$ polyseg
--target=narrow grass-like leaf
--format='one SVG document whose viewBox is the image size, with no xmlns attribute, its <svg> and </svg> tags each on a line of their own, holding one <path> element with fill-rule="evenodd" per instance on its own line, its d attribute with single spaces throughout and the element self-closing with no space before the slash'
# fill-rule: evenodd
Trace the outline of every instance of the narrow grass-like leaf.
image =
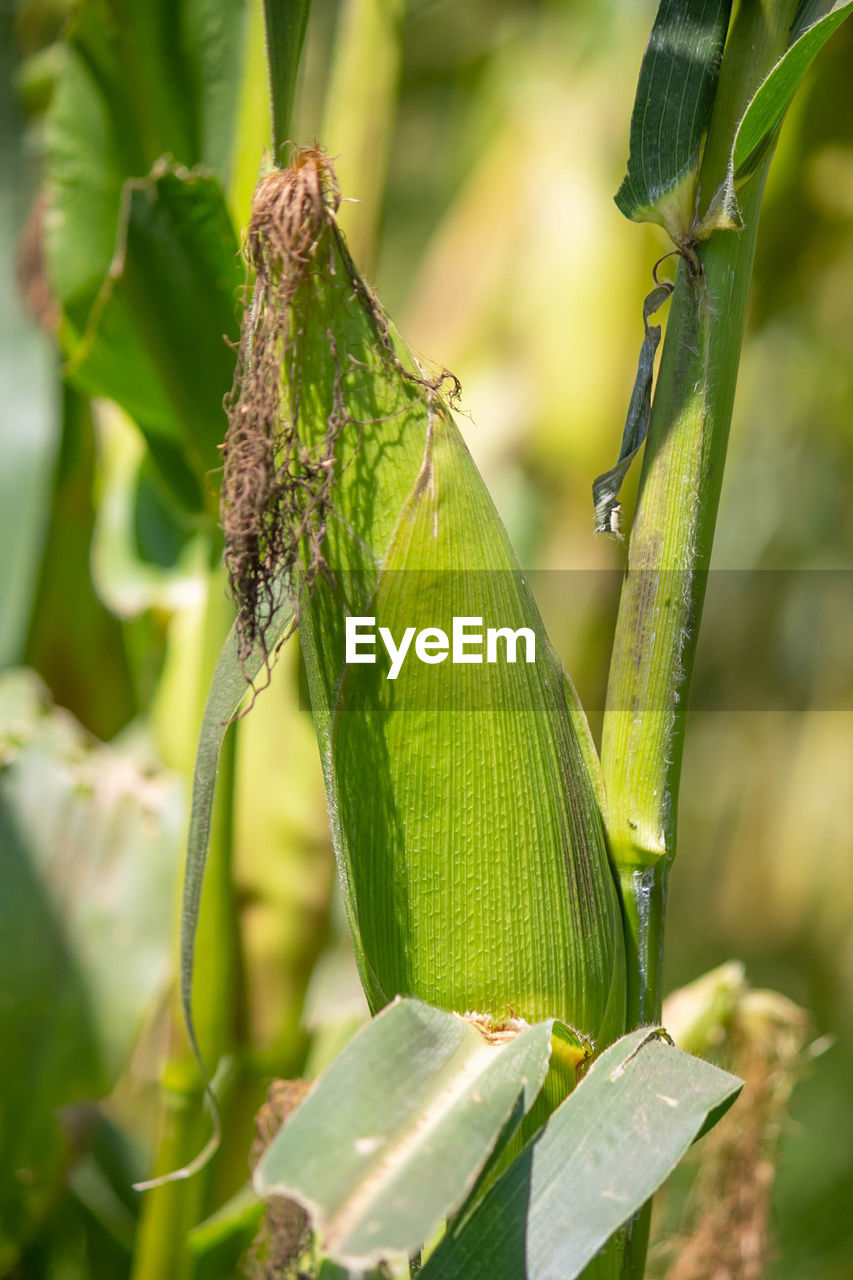
<svg viewBox="0 0 853 1280">
<path fill-rule="evenodd" d="M 268 58 L 270 75 L 273 121 L 273 143 L 276 162 L 282 159 L 280 151 L 289 139 L 289 126 L 301 53 L 310 9 L 310 0 L 264 0 Z"/>
<path fill-rule="evenodd" d="M 574 1280 L 612 1236 L 648 1199 L 677 1164 L 691 1143 L 727 1109 L 743 1085 L 737 1078 L 668 1044 L 656 1031 L 644 1027 L 622 1038 L 597 1059 L 580 1085 L 551 1117 L 543 1134 L 527 1146 L 466 1220 L 453 1226 L 423 1270 L 424 1280 L 547 1280 Z"/>
<path fill-rule="evenodd" d="M 126 184 L 118 248 L 84 334 L 67 367 L 67 373 L 83 391 L 115 400 L 140 425 L 163 477 L 184 505 L 197 510 L 213 506 L 211 473 L 221 465 L 222 400 L 233 377 L 234 357 L 225 340 L 237 337 L 236 301 L 243 278 L 236 239 L 217 178 L 206 172 L 189 172 L 158 164 L 148 178 Z"/>
<path fill-rule="evenodd" d="M 217 1100 L 198 1043 L 193 1015 L 192 994 L 195 944 L 210 834 L 219 759 L 225 735 L 247 694 L 247 681 L 253 681 L 266 666 L 269 654 L 281 643 L 292 623 L 293 613 L 286 599 L 281 599 L 271 616 L 267 633 L 268 652 L 259 649 L 242 659 L 238 655 L 238 639 L 235 626 L 229 632 L 219 656 L 205 707 L 196 756 L 182 900 L 180 943 L 180 998 L 189 1042 L 203 1076 L 213 1119 L 213 1134 L 203 1150 L 189 1165 L 168 1175 L 138 1184 L 139 1190 L 177 1179 L 189 1177 L 204 1165 L 219 1144 L 219 1117 Z"/>
<path fill-rule="evenodd" d="M 709 124 L 731 9 L 731 0 L 661 0 L 641 69 L 631 123 L 627 174 L 616 196 L 617 207 L 630 219 L 660 223 L 679 247 L 691 240 L 702 146 Z"/>
<path fill-rule="evenodd" d="M 727 198 L 733 202 L 739 184 L 750 176 L 775 138 L 796 92 L 817 55 L 830 37 L 853 11 L 853 0 L 804 0 L 793 26 L 788 48 L 752 98 L 739 124 L 733 148 L 727 184 Z"/>
<path fill-rule="evenodd" d="M 638 369 L 625 423 L 619 457 L 616 465 L 596 478 L 593 483 L 593 494 L 595 531 L 619 534 L 621 529 L 620 519 L 621 505 L 618 501 L 618 494 L 627 471 L 646 438 L 651 414 L 651 400 L 655 355 L 661 336 L 661 326 L 648 324 L 650 315 L 657 311 L 670 296 L 673 286 L 665 284 L 654 288 L 644 300 L 643 311 L 644 337 L 638 363 Z"/>
<path fill-rule="evenodd" d="M 499 1138 L 517 1125 L 532 1105 L 545 1079 L 551 1052 L 552 1021 L 490 1037 L 464 1018 L 412 1000 L 397 1000 L 357 1034 L 271 1142 L 254 1175 L 256 1190 L 266 1198 L 279 1194 L 298 1200 L 312 1215 L 323 1251 L 335 1261 L 361 1271 L 383 1260 L 403 1260 L 415 1253 L 443 1220 L 463 1204 Z M 575 1040 L 578 1061 L 583 1058 L 583 1046 Z"/>
<path fill-rule="evenodd" d="M 853 0 L 802 0 L 791 28 L 786 49 L 749 99 L 737 125 L 725 176 L 694 229 L 695 240 L 705 239 L 717 228 L 739 227 L 742 222 L 738 201 L 738 192 L 768 157 L 793 99 L 817 55 L 830 37 L 853 11 Z"/>
</svg>

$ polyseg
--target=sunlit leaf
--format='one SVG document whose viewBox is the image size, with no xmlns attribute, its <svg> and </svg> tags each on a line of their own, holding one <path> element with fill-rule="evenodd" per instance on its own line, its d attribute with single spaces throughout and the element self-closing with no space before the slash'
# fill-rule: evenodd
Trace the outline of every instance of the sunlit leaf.
<svg viewBox="0 0 853 1280">
<path fill-rule="evenodd" d="M 753 171 L 768 145 L 775 137 L 794 96 L 815 58 L 826 42 L 853 10 L 853 0 L 803 0 L 794 23 L 788 48 L 751 100 L 739 124 L 732 154 L 730 180 L 736 185 Z"/>
<path fill-rule="evenodd" d="M 277 151 L 289 139 L 288 132 L 299 64 L 310 8 L 310 0 L 264 0 L 270 80 L 273 87 L 272 97 L 273 111 L 273 141 Z M 277 163 L 284 159 L 279 153 L 275 158 Z"/>
<path fill-rule="evenodd" d="M 654 1030 L 642 1028 L 614 1043 L 592 1066 L 584 1080 L 551 1117 L 543 1134 L 526 1148 L 468 1217 L 451 1229 L 423 1270 L 424 1280 L 546 1280 L 574 1280 L 612 1236 L 643 1205 L 673 1169 L 693 1141 L 729 1107 L 743 1084 L 734 1076 L 671 1046 Z"/>
<path fill-rule="evenodd" d="M 91 550 L 91 576 L 99 597 L 119 618 L 135 618 L 151 607 L 169 612 L 201 603 L 204 597 L 209 558 L 208 539 L 198 534 L 194 523 L 175 507 L 151 459 L 142 435 L 116 405 L 103 399 L 92 407 L 97 442 L 98 500 Z"/>
<path fill-rule="evenodd" d="M 617 207 L 630 219 L 660 223 L 679 246 L 689 240 L 694 216 L 702 144 L 709 124 L 731 9 L 731 0 L 661 0 L 641 69 L 631 123 L 627 174 L 616 196 Z"/>
<path fill-rule="evenodd" d="M 391 1005 L 355 1036 L 272 1141 L 255 1172 L 255 1188 L 265 1199 L 280 1194 L 297 1200 L 310 1212 L 324 1253 L 353 1269 L 365 1269 L 383 1259 L 405 1259 L 416 1251 L 444 1219 L 463 1203 L 506 1126 L 513 1130 L 532 1105 L 544 1081 L 551 1052 L 553 1019 L 492 1042 L 468 1020 L 413 1000 L 400 1000 Z M 574 1048 L 580 1060 L 584 1051 L 577 1039 Z"/>
<path fill-rule="evenodd" d="M 52 286 L 77 336 L 83 329 L 113 257 L 123 188 L 127 178 L 143 178 L 164 155 L 187 167 L 203 163 L 224 176 L 231 158 L 246 0 L 156 0 L 140 5 L 111 0 L 83 0 L 75 16 L 57 89 L 51 105 L 47 137 L 47 174 L 51 211 L 47 247 Z"/>
<path fill-rule="evenodd" d="M 82 338 L 68 364 L 67 373 L 83 391 L 115 400 L 141 426 L 162 476 L 183 504 L 192 509 L 215 508 L 213 473 L 222 465 L 219 449 L 224 423 L 222 401 L 233 378 L 234 354 L 227 341 L 237 338 L 237 292 L 243 280 L 236 239 L 218 181 L 208 173 L 188 173 L 162 164 L 146 179 L 127 183 L 117 251 Z"/>
</svg>

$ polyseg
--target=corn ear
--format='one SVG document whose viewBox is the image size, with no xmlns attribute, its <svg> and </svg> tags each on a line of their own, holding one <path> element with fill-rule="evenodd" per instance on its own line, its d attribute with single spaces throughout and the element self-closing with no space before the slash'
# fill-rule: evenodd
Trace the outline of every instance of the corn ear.
<svg viewBox="0 0 853 1280">
<path fill-rule="evenodd" d="M 257 195 L 248 244 L 256 281 L 230 414 L 223 495 L 227 555 L 247 651 L 257 643 L 274 585 L 285 574 L 294 594 L 340 872 L 362 977 L 373 1012 L 401 993 L 459 1012 L 475 1011 L 498 1023 L 512 1015 L 531 1021 L 559 1017 L 601 1044 L 623 1030 L 625 982 L 620 906 L 608 859 L 583 715 L 545 629 L 496 510 L 441 394 L 459 389 L 450 375 L 429 376 L 409 353 L 356 271 L 337 227 L 335 174 L 321 152 L 300 152 L 292 168 L 269 176 Z M 346 615 L 369 616 L 398 639 L 406 627 L 452 629 L 452 617 L 481 618 L 483 628 L 529 628 L 535 636 L 535 662 L 427 665 L 411 654 L 393 681 L 379 651 L 375 666 L 345 664 Z"/>
</svg>

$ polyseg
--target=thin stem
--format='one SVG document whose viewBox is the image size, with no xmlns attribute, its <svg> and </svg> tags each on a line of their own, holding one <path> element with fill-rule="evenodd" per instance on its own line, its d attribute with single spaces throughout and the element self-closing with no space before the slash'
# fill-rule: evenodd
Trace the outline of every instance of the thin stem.
<svg viewBox="0 0 853 1280">
<path fill-rule="evenodd" d="M 609 835 L 624 894 L 629 976 L 628 1027 L 660 1018 L 661 956 L 667 873 L 675 852 L 678 790 L 687 701 L 719 501 L 763 187 L 770 156 L 740 194 L 744 226 L 741 232 L 717 232 L 697 249 L 698 267 L 682 260 L 678 271 L 656 390 L 610 668 L 602 744 L 602 761 L 609 813 Z M 737 122 L 754 91 L 784 49 L 797 0 L 773 4 L 743 0 L 729 37 L 701 174 L 702 201 L 707 204 L 723 177 Z"/>
<path fill-rule="evenodd" d="M 283 147 L 289 139 L 290 123 L 299 64 L 310 7 L 310 0 L 264 0 L 272 108 L 272 127 L 274 158 L 276 164 L 281 163 Z"/>
</svg>

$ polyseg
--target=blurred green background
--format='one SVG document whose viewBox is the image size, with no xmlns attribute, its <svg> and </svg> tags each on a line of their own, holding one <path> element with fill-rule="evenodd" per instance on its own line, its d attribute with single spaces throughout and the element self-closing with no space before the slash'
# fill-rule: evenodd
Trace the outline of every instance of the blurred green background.
<svg viewBox="0 0 853 1280">
<path fill-rule="evenodd" d="M 214 659 L 229 622 L 215 512 L 221 399 L 230 385 L 243 271 L 236 254 L 269 131 L 260 6 L 236 1 L 0 0 L 0 338 L 0 843 L 0 1273 L 21 1280 L 232 1275 L 257 1226 L 258 1209 L 240 1199 L 254 1119 L 269 1080 L 319 1071 L 363 1015 L 336 894 L 319 763 L 299 684 L 298 644 L 291 644 L 225 756 L 198 957 L 196 1004 L 205 1056 L 220 1068 L 226 1139 L 202 1177 L 139 1197 L 130 1181 L 189 1159 L 207 1137 L 198 1076 L 183 1040 L 173 994 L 179 882 L 195 739 Z M 598 733 L 624 547 L 592 535 L 591 480 L 615 460 L 641 336 L 641 306 L 664 236 L 621 219 L 611 199 L 623 173 L 636 74 L 656 5 L 649 0 L 314 1 L 291 129 L 296 141 L 326 145 L 347 198 L 339 216 L 360 260 L 415 351 L 461 377 L 464 434 L 539 591 L 546 620 Z M 843 27 L 817 62 L 786 123 L 769 183 L 685 754 L 679 852 L 670 898 L 666 969 L 670 989 L 735 956 L 753 983 L 782 991 L 811 1012 L 813 1037 L 834 1037 L 794 1092 L 773 1193 L 771 1280 L 840 1280 L 853 1274 L 853 369 L 853 30 Z"/>
</svg>

